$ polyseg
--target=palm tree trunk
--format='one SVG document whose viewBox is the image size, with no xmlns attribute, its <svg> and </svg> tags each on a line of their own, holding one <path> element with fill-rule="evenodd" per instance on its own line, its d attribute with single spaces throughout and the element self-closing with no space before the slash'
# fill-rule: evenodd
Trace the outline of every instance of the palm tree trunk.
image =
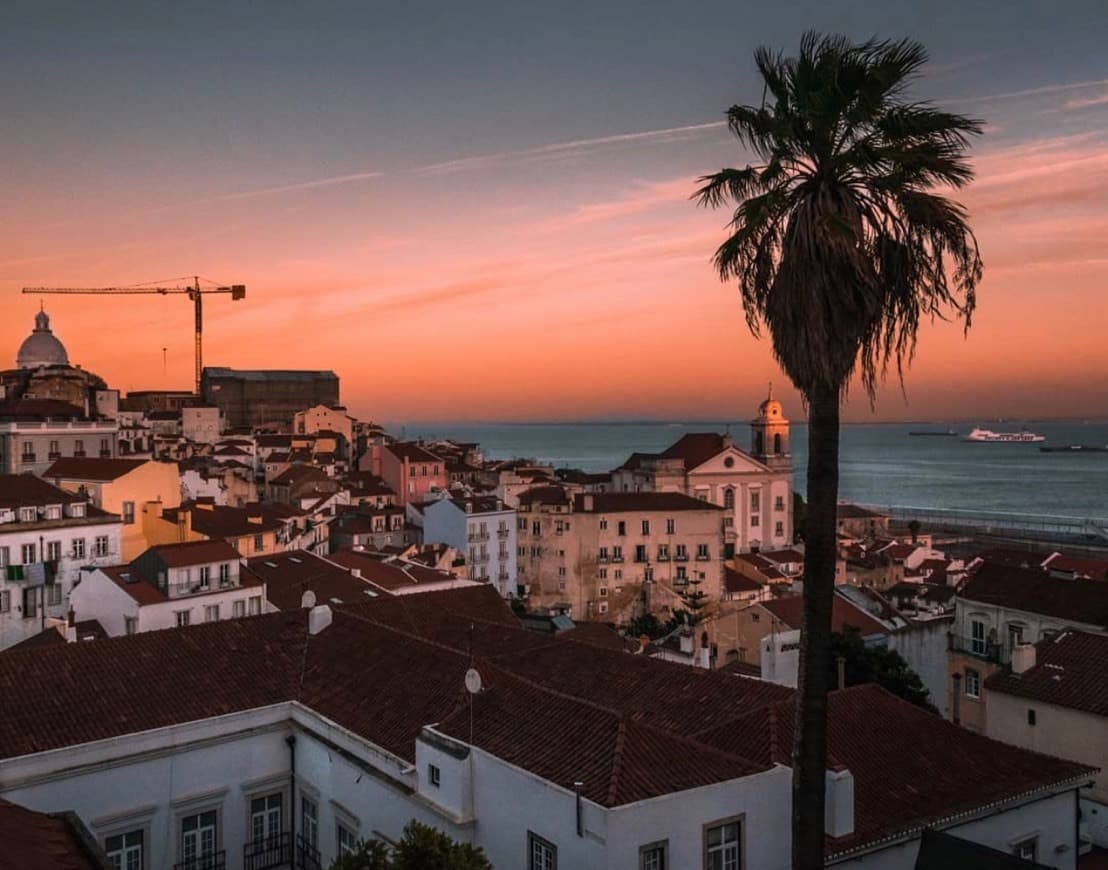
<svg viewBox="0 0 1108 870">
<path fill-rule="evenodd" d="M 831 619 L 837 551 L 838 456 L 839 448 L 839 391 L 830 389 L 809 396 L 807 495 L 803 597 L 803 623 L 800 641 L 795 740 L 793 753 L 792 867 L 796 870 L 822 870 L 824 846 L 827 693 L 829 688 Z"/>
</svg>

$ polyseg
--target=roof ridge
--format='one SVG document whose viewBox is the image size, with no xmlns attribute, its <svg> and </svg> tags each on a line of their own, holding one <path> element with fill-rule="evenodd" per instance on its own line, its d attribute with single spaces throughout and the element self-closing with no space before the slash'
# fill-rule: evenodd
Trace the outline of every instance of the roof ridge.
<svg viewBox="0 0 1108 870">
<path fill-rule="evenodd" d="M 626 744 L 627 721 L 625 716 L 621 716 L 617 728 L 615 744 L 612 757 L 612 763 L 607 794 L 607 801 L 611 806 L 616 804 L 619 787 L 620 774 L 622 770 L 623 755 Z"/>
</svg>

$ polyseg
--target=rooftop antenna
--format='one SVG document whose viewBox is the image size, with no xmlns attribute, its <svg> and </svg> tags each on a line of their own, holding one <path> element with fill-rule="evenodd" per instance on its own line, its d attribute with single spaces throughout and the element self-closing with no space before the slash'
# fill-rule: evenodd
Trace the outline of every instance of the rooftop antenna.
<svg viewBox="0 0 1108 870">
<path fill-rule="evenodd" d="M 163 353 L 163 378 L 167 375 L 167 347 L 163 347 L 162 349 Z"/>
</svg>

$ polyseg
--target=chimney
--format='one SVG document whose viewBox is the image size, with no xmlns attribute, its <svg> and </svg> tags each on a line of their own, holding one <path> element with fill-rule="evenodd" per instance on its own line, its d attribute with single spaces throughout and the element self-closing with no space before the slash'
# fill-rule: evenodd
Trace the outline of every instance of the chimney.
<svg viewBox="0 0 1108 870">
<path fill-rule="evenodd" d="M 313 609 L 316 605 L 316 597 L 314 591 L 310 590 L 306 590 L 302 595 L 301 606 L 302 609 Z"/>
<path fill-rule="evenodd" d="M 78 638 L 76 626 L 76 622 L 74 609 L 70 607 L 67 613 L 65 631 L 65 638 L 68 643 L 76 642 Z"/>
<path fill-rule="evenodd" d="M 361 570 L 358 566 L 350 569 L 351 575 L 357 578 L 361 578 L 362 576 Z"/>
<path fill-rule="evenodd" d="M 639 646 L 638 653 L 643 654 L 645 653 L 650 643 L 650 639 L 648 635 L 642 634 L 639 638 Z"/>
<path fill-rule="evenodd" d="M 680 651 L 684 654 L 689 655 L 693 655 L 695 650 L 694 646 L 695 642 L 694 635 L 688 630 L 683 629 L 679 636 Z"/>
<path fill-rule="evenodd" d="M 707 631 L 703 631 L 701 635 L 700 648 L 698 652 L 696 665 L 701 668 L 706 669 L 711 669 L 709 639 Z"/>
<path fill-rule="evenodd" d="M 825 832 L 827 836 L 836 838 L 851 834 L 854 830 L 854 818 L 855 800 L 853 776 L 848 769 L 843 768 L 835 770 L 827 770 L 825 776 Z"/>
<path fill-rule="evenodd" d="M 1013 648 L 1011 658 L 1011 667 L 1012 673 L 1019 675 L 1036 666 L 1036 647 L 1030 643 L 1020 643 Z"/>
<path fill-rule="evenodd" d="M 954 673 L 952 676 L 953 687 L 952 694 L 952 722 L 957 725 L 960 724 L 960 704 L 962 673 Z"/>
<path fill-rule="evenodd" d="M 308 626 L 310 635 L 317 635 L 332 623 L 333 617 L 331 608 L 327 605 L 319 605 L 311 608 L 308 615 Z"/>
</svg>

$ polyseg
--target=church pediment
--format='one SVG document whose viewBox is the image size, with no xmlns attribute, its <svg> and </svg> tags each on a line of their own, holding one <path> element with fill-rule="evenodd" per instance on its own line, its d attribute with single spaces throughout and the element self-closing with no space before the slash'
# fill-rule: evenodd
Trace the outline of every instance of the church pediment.
<svg viewBox="0 0 1108 870">
<path fill-rule="evenodd" d="M 690 470 L 689 474 L 736 474 L 765 473 L 771 471 L 768 467 L 737 447 L 726 447 L 718 453 Z"/>
</svg>

